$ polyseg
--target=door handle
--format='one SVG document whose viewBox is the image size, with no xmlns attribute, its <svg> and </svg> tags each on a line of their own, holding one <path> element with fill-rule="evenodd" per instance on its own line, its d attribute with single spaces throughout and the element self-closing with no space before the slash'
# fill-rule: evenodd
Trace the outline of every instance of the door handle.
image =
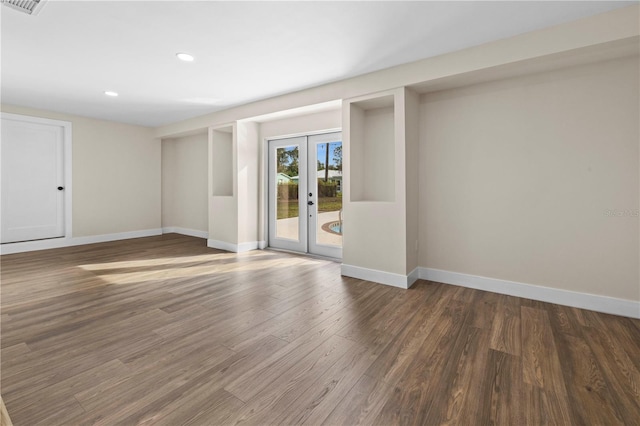
<svg viewBox="0 0 640 426">
<path fill-rule="evenodd" d="M 311 206 L 312 205 L 314 205 L 314 202 L 312 201 L 308 201 L 308 203 L 307 204 Z"/>
<path fill-rule="evenodd" d="M 59 186 L 56 188 L 60 191 L 64 190 L 64 187 L 60 186 Z"/>
</svg>

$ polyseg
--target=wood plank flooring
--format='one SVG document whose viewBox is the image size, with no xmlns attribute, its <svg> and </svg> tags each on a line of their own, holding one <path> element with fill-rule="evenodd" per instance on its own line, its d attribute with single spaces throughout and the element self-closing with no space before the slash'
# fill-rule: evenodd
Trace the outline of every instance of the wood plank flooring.
<svg viewBox="0 0 640 426">
<path fill-rule="evenodd" d="M 169 234 L 164 236 L 4 256 L 1 260 L 1 393 L 14 425 L 137 425 L 309 424 L 313 425 L 474 424 L 525 425 L 553 424 L 640 425 L 640 321 L 421 280 L 408 291 L 339 276 L 339 263 L 271 251 L 234 254 L 207 248 L 201 239 Z"/>
</svg>

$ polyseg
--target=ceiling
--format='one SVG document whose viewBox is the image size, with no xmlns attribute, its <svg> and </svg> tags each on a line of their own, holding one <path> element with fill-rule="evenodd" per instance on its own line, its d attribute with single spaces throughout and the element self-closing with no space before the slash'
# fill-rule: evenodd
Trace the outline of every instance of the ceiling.
<svg viewBox="0 0 640 426">
<path fill-rule="evenodd" d="M 1 103 L 56 111 L 146 126 L 160 126 L 234 106 L 402 64 L 596 14 L 636 3 L 606 1 L 530 2 L 272 2 L 151 1 L 48 1 L 35 17 L 1 6 Z M 195 56 L 195 62 L 187 63 L 176 59 L 177 52 L 186 52 Z M 119 97 L 104 96 L 106 90 L 119 92 Z"/>
</svg>

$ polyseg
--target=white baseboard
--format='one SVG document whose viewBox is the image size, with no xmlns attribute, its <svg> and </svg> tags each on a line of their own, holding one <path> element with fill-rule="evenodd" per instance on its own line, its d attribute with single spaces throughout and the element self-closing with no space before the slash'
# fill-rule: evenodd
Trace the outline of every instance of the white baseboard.
<svg viewBox="0 0 640 426">
<path fill-rule="evenodd" d="M 239 243 L 237 252 L 243 252 L 255 250 L 259 249 L 259 242 L 257 241 L 253 241 L 251 242 L 247 242 L 243 243 Z"/>
<path fill-rule="evenodd" d="M 412 286 L 419 278 L 420 280 L 420 269 L 421 268 L 417 267 L 407 276 L 407 282 L 408 288 Z"/>
<path fill-rule="evenodd" d="M 640 318 L 640 302 L 629 300 L 553 288 L 466 274 L 421 267 L 418 274 L 421 279 L 476 289 L 552 303 L 617 315 L 635 318 Z"/>
<path fill-rule="evenodd" d="M 221 241 L 211 239 L 207 239 L 207 247 L 222 250 L 233 252 L 237 252 L 237 245 Z"/>
<path fill-rule="evenodd" d="M 207 239 L 207 247 L 214 248 L 227 251 L 239 253 L 258 249 L 260 244 L 258 241 L 248 242 L 238 244 L 234 244 L 226 242 L 211 239 Z"/>
<path fill-rule="evenodd" d="M 170 233 L 174 233 L 206 239 L 208 238 L 208 232 L 204 231 L 186 228 L 178 227 L 162 227 L 162 233 L 165 234 Z"/>
<path fill-rule="evenodd" d="M 258 241 L 258 249 L 262 250 L 266 248 L 267 246 L 267 241 Z"/>
<path fill-rule="evenodd" d="M 0 245 L 0 255 L 51 249 L 98 243 L 137 238 L 161 235 L 163 230 L 158 228 L 144 230 L 100 235 L 64 238 L 57 238 L 44 240 L 10 243 Z"/>
<path fill-rule="evenodd" d="M 419 269 L 417 268 L 412 271 L 408 276 L 404 275 L 366 268 L 351 265 L 343 264 L 341 266 L 341 275 L 347 276 L 401 288 L 408 289 L 419 277 Z"/>
</svg>

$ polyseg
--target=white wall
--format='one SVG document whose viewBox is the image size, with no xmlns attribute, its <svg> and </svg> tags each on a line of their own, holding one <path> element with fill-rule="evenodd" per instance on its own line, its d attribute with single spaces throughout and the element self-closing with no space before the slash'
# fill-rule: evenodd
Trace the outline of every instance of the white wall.
<svg viewBox="0 0 640 426">
<path fill-rule="evenodd" d="M 207 178 L 208 138 L 206 132 L 174 139 L 167 139 L 162 141 L 162 228 L 175 227 L 208 233 Z"/>
<path fill-rule="evenodd" d="M 614 218 L 605 214 L 609 210 L 637 212 L 639 207 L 639 69 L 637 57 L 628 58 L 424 95 L 421 101 L 420 183 L 420 264 L 425 267 L 631 300 L 640 301 L 639 250 L 639 222 L 637 213 Z"/>
<path fill-rule="evenodd" d="M 5 112 L 68 121 L 73 125 L 72 147 L 73 163 L 73 226 L 72 233 L 74 237 L 90 236 L 156 229 L 160 229 L 161 183 L 160 159 L 161 155 L 160 143 L 154 139 L 154 130 L 149 128 L 9 105 L 2 105 L 1 110 Z"/>
</svg>

